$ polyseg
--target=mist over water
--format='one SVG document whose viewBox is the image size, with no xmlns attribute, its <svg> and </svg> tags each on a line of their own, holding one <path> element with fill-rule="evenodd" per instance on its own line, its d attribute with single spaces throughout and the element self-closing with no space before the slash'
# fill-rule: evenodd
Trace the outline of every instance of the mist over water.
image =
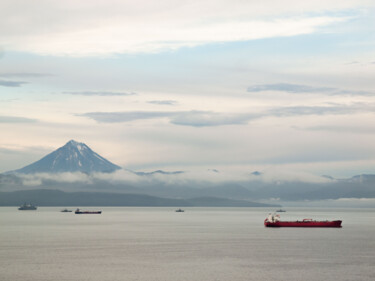
<svg viewBox="0 0 375 281">
<path fill-rule="evenodd" d="M 375 280 L 375 238 L 375 209 L 351 209 L 289 208 L 281 215 L 281 219 L 343 219 L 342 229 L 318 228 L 285 228 L 273 229 L 263 227 L 263 221 L 269 212 L 274 211 L 268 208 L 186 208 L 184 213 L 176 213 L 173 208 L 100 208 L 104 212 L 100 215 L 76 215 L 72 213 L 61 213 L 58 207 L 41 207 L 36 211 L 19 211 L 14 207 L 2 207 L 0 211 L 0 280 L 26 280 L 30 281 L 75 280 L 111 281 L 124 280 L 200 280 L 326 280 Z M 100 209 L 91 207 L 90 210 Z"/>
</svg>

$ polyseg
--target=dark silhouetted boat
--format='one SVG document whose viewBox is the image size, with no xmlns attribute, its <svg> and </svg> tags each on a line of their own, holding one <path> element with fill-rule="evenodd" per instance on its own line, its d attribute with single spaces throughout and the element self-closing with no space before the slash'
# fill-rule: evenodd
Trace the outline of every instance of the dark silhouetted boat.
<svg viewBox="0 0 375 281">
<path fill-rule="evenodd" d="M 310 219 L 304 219 L 301 221 L 281 221 L 279 215 L 271 214 L 265 219 L 264 223 L 265 227 L 334 227 L 338 228 L 341 227 L 342 220 L 326 221 L 318 221 Z"/>
<path fill-rule="evenodd" d="M 101 211 L 81 211 L 81 210 L 77 208 L 77 211 L 76 209 L 75 214 L 100 214 L 103 212 Z"/>
<path fill-rule="evenodd" d="M 32 204 L 29 204 L 25 203 L 19 207 L 18 210 L 37 210 L 37 207 Z"/>
<path fill-rule="evenodd" d="M 184 210 L 182 209 L 178 209 L 174 212 L 184 212 Z"/>
</svg>

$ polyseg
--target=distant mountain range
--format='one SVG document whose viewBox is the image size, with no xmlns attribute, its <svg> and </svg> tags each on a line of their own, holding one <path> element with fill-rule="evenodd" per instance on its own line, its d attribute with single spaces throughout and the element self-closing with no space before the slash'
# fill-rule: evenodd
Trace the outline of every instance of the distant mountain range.
<svg viewBox="0 0 375 281">
<path fill-rule="evenodd" d="M 188 179 L 188 172 L 182 171 L 168 171 L 158 170 L 149 172 L 135 171 L 124 169 L 124 174 L 116 177 L 104 176 L 99 173 L 110 173 L 122 168 L 107 160 L 92 150 L 85 144 L 71 140 L 63 146 L 44 157 L 38 161 L 20 169 L 0 174 L 0 191 L 20 191 L 21 197 L 26 199 L 23 195 L 42 194 L 44 193 L 21 193 L 25 190 L 60 190 L 68 193 L 60 195 L 68 200 L 63 202 L 76 202 L 71 197 L 73 193 L 85 203 L 84 197 L 92 198 L 91 203 L 124 204 L 132 198 L 137 202 L 149 202 L 149 206 L 169 205 L 168 200 L 179 200 L 177 205 L 184 206 L 188 204 L 196 206 L 245 206 L 257 204 L 252 201 L 269 202 L 279 202 L 333 200 L 345 198 L 375 198 L 375 174 L 364 174 L 345 179 L 336 179 L 330 176 L 324 175 L 322 182 L 285 181 L 280 180 L 270 181 L 263 180 L 265 173 L 258 171 L 251 172 L 248 179 L 224 181 L 205 181 L 192 178 Z M 66 180 L 64 172 L 75 173 L 72 181 Z M 4 197 L 10 200 L 13 195 L 3 193 L 0 197 L 0 202 Z M 50 196 L 48 202 L 42 204 L 52 204 L 58 200 Z M 139 177 L 128 177 L 125 172 L 130 172 Z M 139 201 L 135 195 L 144 198 Z M 218 174 L 218 170 L 209 170 Z M 196 198 L 193 204 L 190 198 Z M 117 195 L 122 201 L 117 202 Z M 152 196 L 152 200 L 146 196 Z M 23 203 L 17 201 L 17 205 Z M 108 198 L 112 198 L 112 203 Z M 134 197 L 130 197 L 131 193 Z"/>
<path fill-rule="evenodd" d="M 78 179 L 71 181 L 64 180 L 65 175 L 58 175 L 54 177 L 46 176 L 14 174 L 0 174 L 0 191 L 5 192 L 42 189 L 54 189 L 70 193 L 81 192 L 111 193 L 122 194 L 134 194 L 172 199 L 211 198 L 238 200 L 244 200 L 254 202 L 272 203 L 281 202 L 297 202 L 345 199 L 354 199 L 375 198 L 375 175 L 369 174 L 358 175 L 347 179 L 334 179 L 329 181 L 318 183 L 295 181 L 283 181 L 271 182 L 263 181 L 259 178 L 240 181 L 213 182 L 197 180 L 178 180 L 178 175 L 166 175 L 157 173 L 156 179 L 153 175 L 138 175 L 138 180 L 134 178 L 115 181 L 107 177 L 84 175 L 85 176 L 73 175 Z M 208 200 L 204 201 L 208 204 Z"/>
<path fill-rule="evenodd" d="M 17 206 L 25 202 L 31 202 L 35 205 L 40 206 L 123 206 L 132 206 L 155 207 L 159 206 L 188 207 L 280 207 L 280 205 L 256 203 L 244 200 L 235 200 L 212 197 L 202 197 L 186 199 L 182 199 L 162 198 L 153 196 L 138 194 L 124 194 L 112 193 L 90 192 L 64 192 L 57 190 L 50 190 L 44 189 L 42 190 L 34 190 L 7 192 L 0 192 L 0 206 Z"/>
<path fill-rule="evenodd" d="M 8 172 L 6 173 L 19 173 L 23 174 L 44 173 L 80 172 L 86 173 L 101 172 L 109 173 L 122 168 L 107 160 L 89 148 L 86 144 L 77 142 L 72 140 L 61 147 L 39 160 L 29 165 L 17 170 Z"/>
<path fill-rule="evenodd" d="M 168 175 L 175 175 L 184 173 L 184 171 L 175 171 L 169 172 L 161 170 L 158 170 L 150 172 L 136 172 L 129 170 L 127 170 L 139 176 L 148 176 L 157 174 Z"/>
</svg>

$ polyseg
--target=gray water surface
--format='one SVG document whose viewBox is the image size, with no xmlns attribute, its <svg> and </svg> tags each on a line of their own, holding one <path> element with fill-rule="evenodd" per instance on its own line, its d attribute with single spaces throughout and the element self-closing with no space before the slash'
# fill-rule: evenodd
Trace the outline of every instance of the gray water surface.
<svg viewBox="0 0 375 281">
<path fill-rule="evenodd" d="M 345 209 L 291 208 L 280 215 L 283 220 L 308 218 L 319 219 L 343 219 L 343 228 L 264 228 L 263 221 L 271 210 L 264 208 L 187 208 L 184 213 L 176 213 L 173 208 L 85 208 L 92 210 L 103 209 L 102 215 L 76 215 L 72 213 L 60 213 L 61 208 L 41 207 L 36 211 L 18 211 L 16 207 L 1 207 L 0 212 L 0 281 L 88 280 L 92 281 L 143 280 L 147 281 L 208 280 L 325 280 L 375 280 L 375 209 Z"/>
</svg>

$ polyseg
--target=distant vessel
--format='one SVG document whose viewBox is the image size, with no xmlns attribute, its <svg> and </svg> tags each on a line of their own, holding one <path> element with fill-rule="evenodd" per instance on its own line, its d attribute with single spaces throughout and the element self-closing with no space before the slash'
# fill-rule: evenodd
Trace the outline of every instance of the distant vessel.
<svg viewBox="0 0 375 281">
<path fill-rule="evenodd" d="M 18 210 L 37 210 L 37 207 L 32 204 L 29 204 L 25 203 L 19 207 Z"/>
<path fill-rule="evenodd" d="M 265 227 L 337 227 L 337 228 L 341 227 L 342 220 L 328 221 L 317 221 L 310 219 L 304 219 L 301 221 L 281 221 L 279 215 L 272 214 L 268 214 L 270 215 L 265 219 L 264 223 Z"/>
<path fill-rule="evenodd" d="M 61 210 L 61 212 L 72 212 L 72 210 L 69 210 L 65 208 L 66 209 Z"/>
<path fill-rule="evenodd" d="M 280 209 L 278 210 L 275 211 L 277 212 L 286 212 L 286 210 Z"/>
<path fill-rule="evenodd" d="M 76 209 L 75 214 L 100 214 L 103 212 L 101 211 L 81 211 L 78 207 L 77 210 Z"/>
<path fill-rule="evenodd" d="M 174 212 L 184 212 L 184 210 L 180 209 L 178 209 Z"/>
</svg>

